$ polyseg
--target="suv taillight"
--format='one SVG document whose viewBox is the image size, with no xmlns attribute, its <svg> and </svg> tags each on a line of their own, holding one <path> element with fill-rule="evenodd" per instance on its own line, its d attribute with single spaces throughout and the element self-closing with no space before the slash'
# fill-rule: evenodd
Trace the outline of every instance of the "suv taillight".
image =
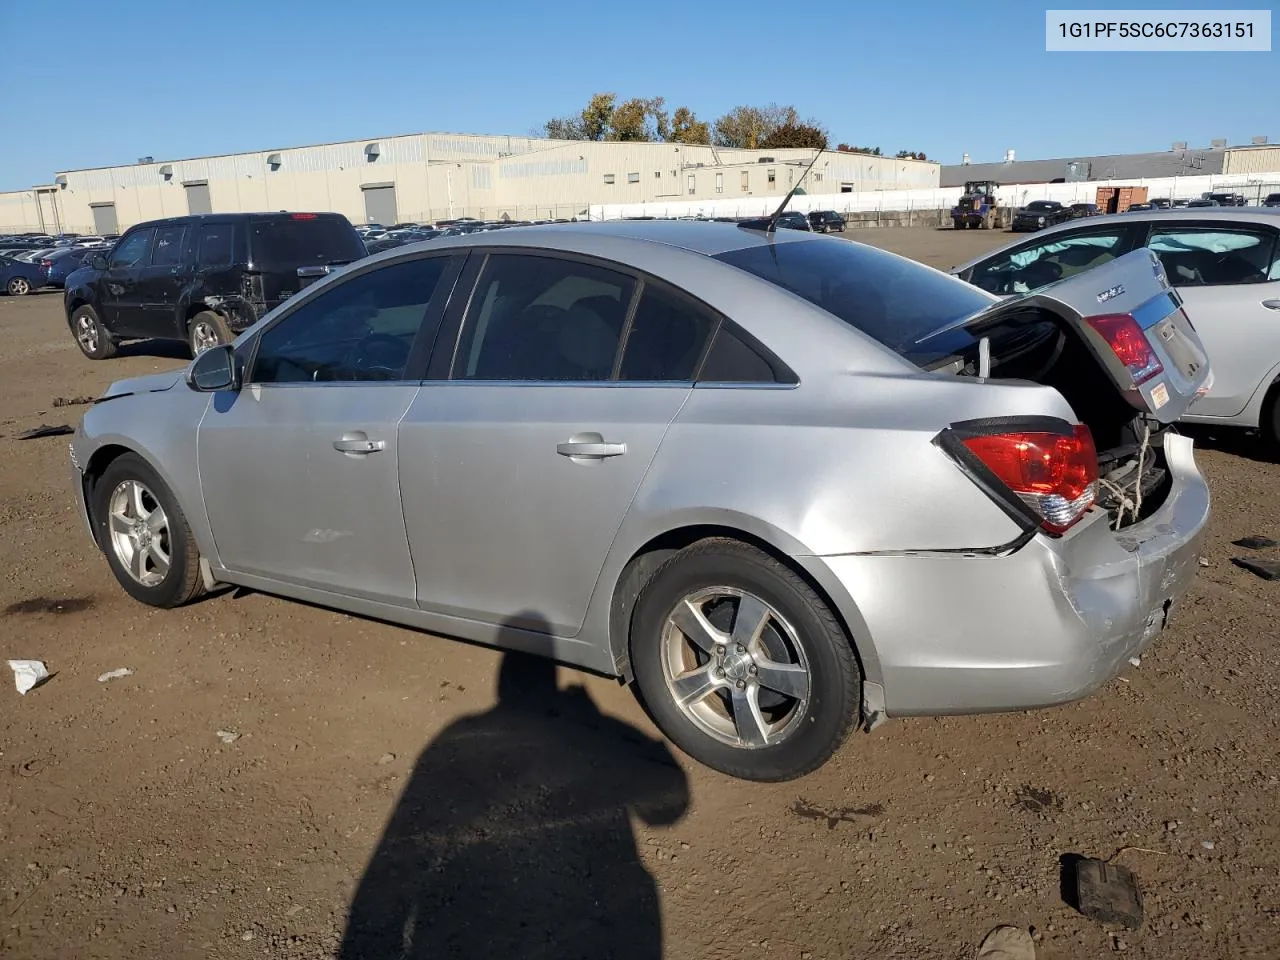
<svg viewBox="0 0 1280 960">
<path fill-rule="evenodd" d="M 1140 385 L 1163 372 L 1163 366 L 1141 327 L 1131 314 L 1111 314 L 1088 317 L 1086 321 L 1107 343 L 1129 372 L 1135 385 Z"/>
<path fill-rule="evenodd" d="M 1083 517 L 1097 495 L 1098 463 L 1094 442 L 1088 426 L 1038 418 L 1023 424 L 1006 420 L 957 424 L 940 436 L 939 442 L 998 502 L 1052 534 L 1060 536 Z"/>
</svg>

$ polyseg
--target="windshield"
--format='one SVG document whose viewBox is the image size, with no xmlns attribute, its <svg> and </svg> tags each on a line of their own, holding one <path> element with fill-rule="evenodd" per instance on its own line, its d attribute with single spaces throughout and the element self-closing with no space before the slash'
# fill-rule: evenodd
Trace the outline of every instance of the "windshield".
<svg viewBox="0 0 1280 960">
<path fill-rule="evenodd" d="M 331 216 L 320 216 L 313 219 L 266 219 L 253 221 L 250 228 L 251 246 L 251 260 L 260 269 L 284 268 L 293 269 L 300 265 L 344 263 L 362 258 L 366 254 L 358 235 L 346 220 Z"/>
<path fill-rule="evenodd" d="M 991 298 L 971 285 L 894 254 L 849 241 L 815 240 L 761 245 L 719 254 L 716 258 L 796 294 L 915 363 L 921 360 L 913 354 L 913 345 L 924 336 L 952 322 L 988 307 Z"/>
<path fill-rule="evenodd" d="M 1047 201 L 1033 201 L 1027 205 L 1026 209 L 1033 211 L 1041 211 L 1053 209 L 1055 205 L 1054 203 Z"/>
</svg>

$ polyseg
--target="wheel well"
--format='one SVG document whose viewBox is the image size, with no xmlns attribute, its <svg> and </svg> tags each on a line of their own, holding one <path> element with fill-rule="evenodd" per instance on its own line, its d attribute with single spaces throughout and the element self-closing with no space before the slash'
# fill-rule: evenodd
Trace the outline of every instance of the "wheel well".
<svg viewBox="0 0 1280 960">
<path fill-rule="evenodd" d="M 82 475 L 82 481 L 84 485 L 85 503 L 93 528 L 95 541 L 99 535 L 94 511 L 93 493 L 99 480 L 110 464 L 123 455 L 134 451 L 122 445 L 105 445 L 93 453 Z"/>
<path fill-rule="evenodd" d="M 827 606 L 840 624 L 864 675 L 862 658 L 844 615 L 825 589 L 787 555 L 765 540 L 735 528 L 713 525 L 700 525 L 680 528 L 666 532 L 652 539 L 639 549 L 626 564 L 615 585 L 610 611 L 610 642 L 618 674 L 628 683 L 632 680 L 629 637 L 636 601 L 645 585 L 660 566 L 676 553 L 702 540 L 717 538 L 734 540 L 755 547 L 787 567 L 807 583 Z"/>
<path fill-rule="evenodd" d="M 67 316 L 68 324 L 70 325 L 72 315 L 80 308 L 84 306 L 89 305 L 89 301 L 83 297 L 77 297 L 67 306 Z"/>
</svg>

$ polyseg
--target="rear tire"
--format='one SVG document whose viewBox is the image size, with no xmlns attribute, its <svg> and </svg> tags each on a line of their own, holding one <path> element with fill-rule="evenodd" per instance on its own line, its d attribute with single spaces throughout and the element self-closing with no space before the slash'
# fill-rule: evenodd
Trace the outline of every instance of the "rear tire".
<svg viewBox="0 0 1280 960">
<path fill-rule="evenodd" d="M 148 463 L 135 453 L 121 455 L 108 466 L 94 487 L 91 499 L 96 534 L 117 582 L 135 599 L 151 606 L 169 608 L 184 605 L 205 592 L 199 568 L 199 551 L 176 498 Z"/>
<path fill-rule="evenodd" d="M 861 673 L 848 638 L 831 610 L 807 583 L 791 569 L 753 546 L 729 539 L 708 539 L 690 546 L 668 559 L 644 586 L 637 601 L 630 636 L 630 653 L 639 695 L 660 729 L 680 748 L 699 762 L 732 776 L 755 781 L 783 781 L 803 776 L 825 763 L 845 739 L 860 714 Z"/>
<path fill-rule="evenodd" d="M 30 293 L 32 289 L 32 283 L 24 277 L 16 276 L 9 280 L 6 289 L 8 294 L 12 296 L 24 296 Z"/>
<path fill-rule="evenodd" d="M 1273 458 L 1280 459 L 1280 384 L 1272 386 L 1269 396 L 1264 402 L 1260 419 L 1259 429 L 1264 445 Z"/>
<path fill-rule="evenodd" d="M 235 338 L 224 318 L 213 311 L 201 311 L 192 318 L 188 325 L 188 344 L 194 358 L 206 350 L 218 345 L 231 343 Z"/>
<path fill-rule="evenodd" d="M 73 335 L 83 354 L 90 359 L 99 360 L 110 358 L 117 352 L 118 343 L 106 329 L 93 308 L 87 304 L 74 310 L 70 323 Z"/>
</svg>

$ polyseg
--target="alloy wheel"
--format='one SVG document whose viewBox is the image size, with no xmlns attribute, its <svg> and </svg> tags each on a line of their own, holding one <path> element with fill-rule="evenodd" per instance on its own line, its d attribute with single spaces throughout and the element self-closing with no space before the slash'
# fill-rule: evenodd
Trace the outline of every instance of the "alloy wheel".
<svg viewBox="0 0 1280 960">
<path fill-rule="evenodd" d="M 203 352 L 220 344 L 221 340 L 212 325 L 204 321 L 199 321 L 192 326 L 192 351 L 195 356 Z"/>
<path fill-rule="evenodd" d="M 76 338 L 84 351 L 91 354 L 98 350 L 98 332 L 97 325 L 91 316 L 82 313 L 76 320 Z"/>
<path fill-rule="evenodd" d="M 171 558 L 169 521 L 164 509 L 151 491 L 138 480 L 124 480 L 114 489 L 108 502 L 108 530 L 112 549 L 121 566 L 141 585 L 151 587 L 159 585 L 168 573 Z"/>
<path fill-rule="evenodd" d="M 777 609 L 755 594 L 736 588 L 718 585 L 686 595 L 669 614 L 664 625 L 661 644 L 663 673 L 671 699 L 688 719 L 710 736 L 730 746 L 752 749 L 776 745 L 796 730 L 808 713 L 811 682 L 808 659 L 795 629 Z"/>
</svg>

